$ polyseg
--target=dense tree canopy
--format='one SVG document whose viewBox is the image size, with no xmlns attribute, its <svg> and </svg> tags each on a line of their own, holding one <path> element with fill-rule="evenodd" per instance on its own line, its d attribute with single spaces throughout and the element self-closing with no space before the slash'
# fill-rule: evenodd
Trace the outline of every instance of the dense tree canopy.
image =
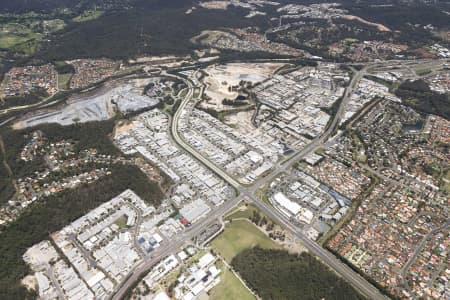
<svg viewBox="0 0 450 300">
<path fill-rule="evenodd" d="M 149 182 L 148 178 L 135 166 L 117 166 L 112 168 L 112 174 L 102 178 L 94 183 L 84 185 L 78 188 L 64 191 L 32 205 L 15 221 L 8 226 L 0 235 L 0 299 L 21 300 L 32 297 L 19 282 L 30 271 L 22 258 L 26 250 L 33 245 L 49 237 L 49 234 L 61 229 L 74 220 L 103 203 L 108 201 L 128 188 L 133 190 L 148 203 L 158 205 L 164 196 L 156 182 Z"/>
<path fill-rule="evenodd" d="M 298 255 L 289 254 L 286 250 L 276 250 L 268 249 L 255 248 L 245 250 L 239 254 L 233 259 L 232 264 L 233 268 L 240 273 L 242 277 L 253 290 L 263 299 L 338 299 L 346 300 L 359 299 L 365 299 L 358 292 L 346 282 L 340 278 L 321 262 L 311 255 L 305 252 Z"/>
<path fill-rule="evenodd" d="M 441 116 L 447 119 L 450 119 L 450 98 L 449 94 L 441 94 L 437 92 L 431 90 L 429 86 L 425 81 L 421 80 L 409 81 L 409 80 L 402 83 L 398 88 L 395 93 L 399 97 L 401 98 L 403 103 L 421 112 L 429 114 L 433 114 Z"/>
</svg>

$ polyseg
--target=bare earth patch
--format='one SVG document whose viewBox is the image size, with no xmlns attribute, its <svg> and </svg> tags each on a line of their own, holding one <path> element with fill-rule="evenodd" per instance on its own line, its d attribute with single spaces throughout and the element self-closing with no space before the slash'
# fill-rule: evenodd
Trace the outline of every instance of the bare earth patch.
<svg viewBox="0 0 450 300">
<path fill-rule="evenodd" d="M 32 275 L 27 275 L 27 276 L 23 278 L 21 284 L 29 290 L 32 290 L 37 291 L 37 289 L 38 287 L 36 278 Z"/>
<path fill-rule="evenodd" d="M 346 15 L 342 18 L 349 20 L 356 20 L 364 24 L 376 27 L 379 31 L 385 32 L 389 32 L 391 31 L 389 28 L 382 24 L 378 23 L 374 23 L 366 20 L 360 17 L 351 15 Z"/>
<path fill-rule="evenodd" d="M 222 103 L 223 98 L 234 99 L 239 95 L 236 91 L 229 90 L 233 86 L 237 86 L 241 80 L 249 82 L 253 84 L 263 81 L 270 77 L 276 70 L 283 66 L 283 64 L 277 63 L 263 63 L 259 64 L 245 63 L 230 63 L 232 64 L 210 66 L 204 70 L 208 75 L 203 80 L 207 87 L 205 91 L 210 100 L 202 103 L 202 106 L 206 108 L 212 108 L 218 111 L 226 109 Z"/>
</svg>

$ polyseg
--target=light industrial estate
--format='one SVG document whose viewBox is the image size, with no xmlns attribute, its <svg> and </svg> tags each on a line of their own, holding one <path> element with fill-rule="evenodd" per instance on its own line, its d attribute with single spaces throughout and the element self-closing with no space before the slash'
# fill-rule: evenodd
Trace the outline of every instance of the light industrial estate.
<svg viewBox="0 0 450 300">
<path fill-rule="evenodd" d="M 194 0 L 172 1 L 102 0 L 92 1 L 17 0 L 0 2 L 0 266 L 0 299 L 137 300 L 373 299 L 450 300 L 450 197 L 450 79 L 449 2 L 420 0 L 346 1 L 338 3 L 254 0 Z"/>
<path fill-rule="evenodd" d="M 269 68 L 273 75 L 245 75 L 255 81 L 233 82 L 233 68 L 246 68 L 244 64 L 181 72 L 177 75 L 167 74 L 169 79 L 153 79 L 144 96 L 125 91 L 114 98 L 118 108 L 126 107 L 132 98 L 147 111 L 132 114 L 116 126 L 112 139 L 125 158 L 103 157 L 87 153 L 83 157 L 108 163 L 134 164 L 149 176 L 154 176 L 151 170 L 156 166 L 172 185 L 159 207 L 148 205 L 129 189 L 51 235 L 51 239 L 31 247 L 23 257 L 33 270 L 42 298 L 65 297 L 72 299 L 107 298 L 118 299 L 131 290 L 135 299 L 198 299 L 226 285 L 224 278 L 235 276 L 234 280 L 243 280 L 230 271 L 226 261 L 209 253 L 209 242 L 226 227 L 221 217 L 242 201 L 253 202 L 265 216 L 264 222 L 255 210 L 251 219 L 269 239 L 295 248 L 295 239 L 300 240 L 306 249 L 316 254 L 369 298 L 383 299 L 377 289 L 335 257 L 339 257 L 390 294 L 402 297 L 428 296 L 436 298 L 445 297 L 448 267 L 445 249 L 449 241 L 447 213 L 448 180 L 431 171 L 439 165 L 443 173 L 448 171 L 448 157 L 442 144 L 448 144 L 449 121 L 438 116 L 422 114 L 402 105 L 400 100 L 379 79 L 397 81 L 408 72 L 400 67 L 395 72 L 387 73 L 377 64 L 350 72 L 339 64 L 319 63 L 317 67 Z M 56 168 L 65 157 L 70 157 L 75 145 L 69 141 L 48 145 L 43 135 L 37 131 L 22 152 L 22 160 L 33 160 L 38 153 L 53 153 L 48 161 L 50 170 Z M 202 99 L 203 90 L 211 95 L 228 94 L 237 98 L 223 100 L 220 106 L 215 98 Z M 288 242 L 284 232 L 267 225 L 267 217 L 281 225 L 289 235 Z M 165 104 L 148 110 L 146 96 Z M 208 76 L 222 76 L 222 83 L 206 84 Z M 175 98 L 178 109 L 172 112 L 172 104 L 166 104 L 168 95 Z M 152 165 L 133 162 L 130 156 L 137 156 Z M 92 175 L 105 177 L 109 169 L 105 168 Z M 236 109 L 238 101 L 243 101 L 242 110 Z M 28 181 L 20 181 L 20 185 L 25 187 Z M 75 156 L 70 163 L 78 162 Z"/>
</svg>

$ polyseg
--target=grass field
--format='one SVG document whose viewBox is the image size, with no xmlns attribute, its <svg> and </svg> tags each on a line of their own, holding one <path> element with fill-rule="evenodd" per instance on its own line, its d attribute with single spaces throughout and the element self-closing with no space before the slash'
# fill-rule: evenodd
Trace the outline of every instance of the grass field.
<svg viewBox="0 0 450 300">
<path fill-rule="evenodd" d="M 212 243 L 212 246 L 228 263 L 240 252 L 245 249 L 257 246 L 269 249 L 279 249 L 282 247 L 274 242 L 263 233 L 253 224 L 244 220 L 236 220 L 226 225 L 224 232 L 219 235 Z"/>
<path fill-rule="evenodd" d="M 185 88 L 181 90 L 178 95 L 180 99 L 181 99 L 185 98 L 188 92 L 188 89 Z"/>
<path fill-rule="evenodd" d="M 72 19 L 75 22 L 79 22 L 77 23 L 91 21 L 96 19 L 103 15 L 104 12 L 100 10 L 88 10 L 84 12 L 82 12 L 84 13 Z"/>
<path fill-rule="evenodd" d="M 34 32 L 25 26 L 17 23 L 9 23 L 0 26 L 0 48 L 5 49 L 10 49 L 14 47 L 18 46 L 22 44 L 27 46 L 27 43 L 31 43 L 33 41 L 37 41 L 41 39 L 40 35 Z"/>
<path fill-rule="evenodd" d="M 225 220 L 240 219 L 248 219 L 252 217 L 254 211 L 260 212 L 253 204 L 249 204 L 245 207 L 241 206 L 238 207 L 240 208 L 232 212 L 225 217 Z"/>
<path fill-rule="evenodd" d="M 71 79 L 73 75 L 72 73 L 68 73 L 64 74 L 59 74 L 58 77 L 58 88 L 61 89 L 69 89 L 69 84 Z"/>
<path fill-rule="evenodd" d="M 17 36 L 8 34 L 2 34 L 4 33 L 0 34 L 0 48 L 8 49 L 16 45 L 26 41 L 28 39 Z"/>
<path fill-rule="evenodd" d="M 450 170 L 447 170 L 443 178 L 444 178 L 443 182 L 444 182 L 441 188 L 445 191 L 448 192 L 450 192 Z"/>
<path fill-rule="evenodd" d="M 268 190 L 269 184 L 267 184 L 258 189 L 255 193 L 256 196 L 268 205 L 271 206 L 273 205 L 269 199 L 268 194 Z"/>
<path fill-rule="evenodd" d="M 433 71 L 430 69 L 416 69 L 415 72 L 418 76 L 422 76 L 430 73 Z"/>
<path fill-rule="evenodd" d="M 211 290 L 210 295 L 210 300 L 227 300 L 232 299 L 247 300 L 251 300 L 256 299 L 251 293 L 239 280 L 223 263 L 220 267 L 222 273 L 220 276 L 221 281 L 218 285 Z"/>
<path fill-rule="evenodd" d="M 125 228 L 127 227 L 126 223 L 127 224 L 128 217 L 127 216 L 123 216 L 121 217 L 114 222 L 114 224 L 115 224 L 121 229 Z"/>
</svg>

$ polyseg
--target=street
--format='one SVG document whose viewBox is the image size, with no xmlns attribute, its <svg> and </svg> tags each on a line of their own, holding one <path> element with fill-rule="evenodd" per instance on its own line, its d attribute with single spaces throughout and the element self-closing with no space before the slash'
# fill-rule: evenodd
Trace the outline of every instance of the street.
<svg viewBox="0 0 450 300">
<path fill-rule="evenodd" d="M 191 82 L 181 77 L 176 77 L 185 82 L 188 87 L 188 92 L 172 119 L 171 129 L 172 137 L 178 145 L 205 165 L 238 191 L 238 196 L 211 212 L 208 216 L 188 229 L 184 235 L 179 236 L 174 240 L 158 249 L 150 258 L 144 260 L 125 281 L 111 299 L 122 299 L 128 290 L 155 264 L 164 257 L 174 253 L 187 242 L 198 234 L 212 221 L 221 217 L 237 204 L 244 199 L 249 199 L 264 213 L 278 223 L 300 240 L 305 247 L 350 283 L 369 299 L 387 299 L 379 290 L 328 251 L 307 237 L 290 223 L 285 217 L 262 201 L 253 195 L 255 191 L 274 179 L 280 173 L 292 167 L 295 163 L 322 146 L 335 132 L 345 110 L 346 105 L 358 82 L 364 75 L 369 65 L 355 73 L 345 92 L 339 107 L 326 131 L 301 150 L 277 166 L 266 176 L 257 180 L 251 187 L 244 187 L 234 179 L 195 150 L 181 138 L 178 129 L 179 119 L 189 101 L 192 99 L 194 88 Z"/>
</svg>

